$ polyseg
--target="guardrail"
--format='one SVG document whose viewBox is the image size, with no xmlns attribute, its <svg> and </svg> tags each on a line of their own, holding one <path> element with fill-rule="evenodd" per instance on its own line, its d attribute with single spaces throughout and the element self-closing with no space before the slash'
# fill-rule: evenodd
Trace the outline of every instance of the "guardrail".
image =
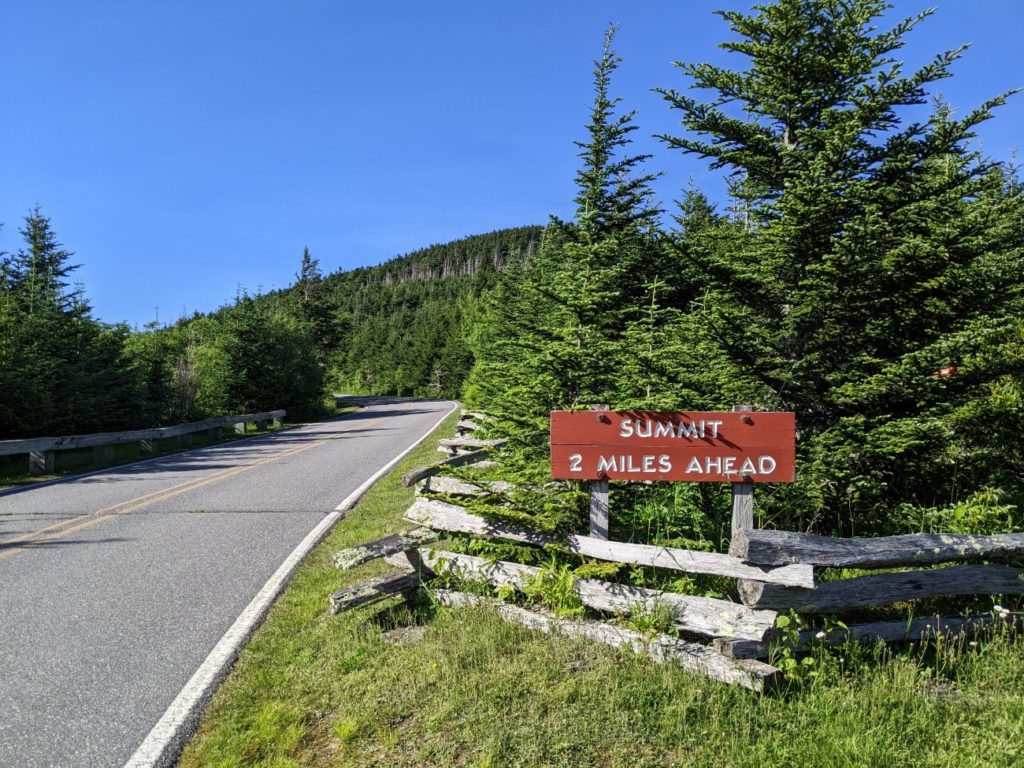
<svg viewBox="0 0 1024 768">
<path fill-rule="evenodd" d="M 268 421 L 275 427 L 279 427 L 286 410 L 262 412 L 212 418 L 203 421 L 158 428 L 107 433 L 7 440 L 0 440 L 0 456 L 6 455 L 29 454 L 29 475 L 51 474 L 54 470 L 54 451 L 93 447 L 98 462 L 112 461 L 114 445 L 134 442 L 138 442 L 143 453 L 153 453 L 154 441 L 170 437 L 178 437 L 185 446 L 191 443 L 191 435 L 198 432 L 208 431 L 219 440 L 222 427 L 234 425 L 236 434 L 244 434 L 247 423 L 254 423 L 259 431 L 266 430 Z"/>
</svg>

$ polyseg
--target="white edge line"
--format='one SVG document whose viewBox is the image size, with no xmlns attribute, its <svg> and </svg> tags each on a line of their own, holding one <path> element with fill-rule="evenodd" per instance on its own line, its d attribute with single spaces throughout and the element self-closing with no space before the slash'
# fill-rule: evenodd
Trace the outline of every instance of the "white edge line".
<svg viewBox="0 0 1024 768">
<path fill-rule="evenodd" d="M 242 648 L 258 627 L 275 599 L 300 563 L 343 515 L 346 510 L 351 509 L 373 484 L 431 435 L 459 405 L 450 400 L 452 407 L 427 432 L 357 488 L 316 526 L 286 559 L 227 631 L 190 679 L 126 764 L 124 768 L 166 768 L 173 765 L 196 728 L 203 710 L 220 682 L 225 678 Z"/>
</svg>

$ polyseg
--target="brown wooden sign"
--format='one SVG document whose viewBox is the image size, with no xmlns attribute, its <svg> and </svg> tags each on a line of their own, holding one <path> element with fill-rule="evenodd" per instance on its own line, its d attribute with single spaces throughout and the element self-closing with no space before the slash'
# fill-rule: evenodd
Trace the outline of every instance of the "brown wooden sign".
<svg viewBox="0 0 1024 768">
<path fill-rule="evenodd" d="M 597 480 L 601 479 L 712 482 L 792 482 L 795 478 L 795 414 L 782 412 L 675 412 L 553 411 L 550 436 L 552 475 L 555 479 Z"/>
</svg>

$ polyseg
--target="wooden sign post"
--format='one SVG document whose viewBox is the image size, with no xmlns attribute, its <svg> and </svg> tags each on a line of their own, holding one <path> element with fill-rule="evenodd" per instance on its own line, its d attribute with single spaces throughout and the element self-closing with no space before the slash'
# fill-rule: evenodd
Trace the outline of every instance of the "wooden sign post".
<svg viewBox="0 0 1024 768">
<path fill-rule="evenodd" d="M 731 531 L 733 535 L 739 530 L 754 527 L 753 483 L 745 476 L 742 482 L 733 482 L 732 487 L 733 504 L 732 508 Z M 754 411 L 751 405 L 738 405 L 733 408 L 733 412 L 748 413 Z"/>
<path fill-rule="evenodd" d="M 609 481 L 606 477 L 589 481 L 590 505 L 590 536 L 607 541 L 609 537 Z M 592 412 L 604 413 L 609 411 L 609 406 L 605 404 L 591 406 Z"/>
<path fill-rule="evenodd" d="M 550 451 L 553 479 L 591 480 L 591 536 L 604 538 L 608 536 L 608 480 L 707 482 L 728 482 L 734 485 L 733 531 L 753 525 L 753 483 L 792 482 L 795 478 L 795 414 L 783 412 L 755 412 L 739 405 L 735 412 L 687 412 L 609 411 L 606 406 L 594 406 L 591 411 L 551 411 Z"/>
</svg>

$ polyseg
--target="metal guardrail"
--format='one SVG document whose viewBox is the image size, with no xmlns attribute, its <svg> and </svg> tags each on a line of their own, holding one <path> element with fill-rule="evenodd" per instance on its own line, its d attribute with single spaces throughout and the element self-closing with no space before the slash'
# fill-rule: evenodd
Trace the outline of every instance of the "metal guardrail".
<svg viewBox="0 0 1024 768">
<path fill-rule="evenodd" d="M 183 437 L 199 432 L 216 430 L 218 438 L 222 427 L 234 425 L 239 433 L 244 432 L 246 423 L 254 423 L 262 431 L 269 422 L 278 427 L 286 413 L 285 409 L 213 418 L 201 421 L 165 427 L 107 433 L 7 440 L 0 440 L 0 455 L 29 454 L 29 473 L 33 475 L 52 473 L 54 466 L 53 452 L 60 450 L 69 450 L 91 447 L 95 449 L 100 460 L 110 460 L 112 445 L 135 442 L 139 442 L 144 452 L 153 452 L 153 441 L 171 437 Z"/>
</svg>

